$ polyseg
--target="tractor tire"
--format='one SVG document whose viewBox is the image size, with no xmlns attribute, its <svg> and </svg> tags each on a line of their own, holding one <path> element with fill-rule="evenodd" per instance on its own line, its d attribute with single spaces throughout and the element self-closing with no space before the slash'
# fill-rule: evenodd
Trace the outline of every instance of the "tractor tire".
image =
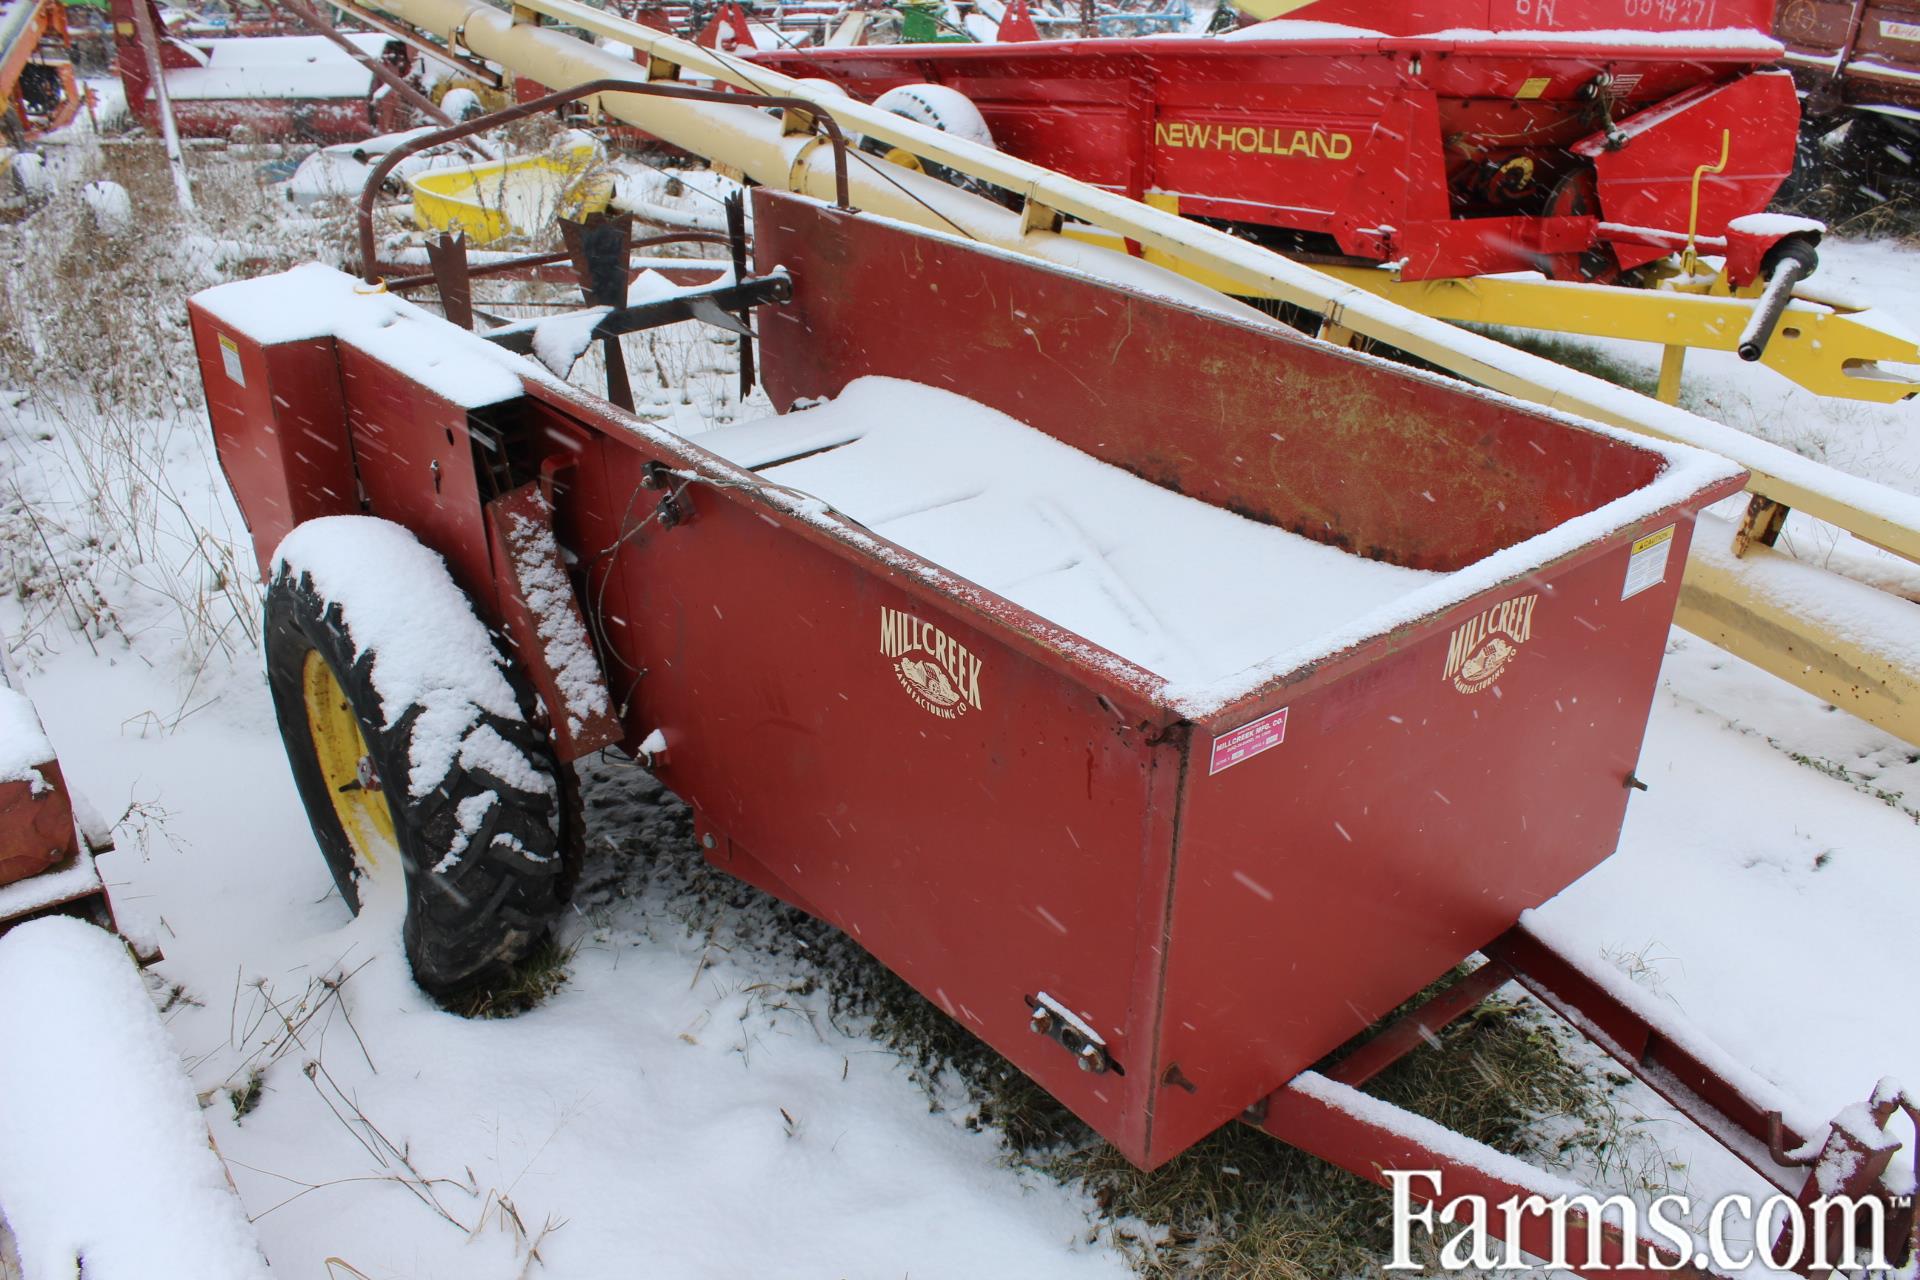
<svg viewBox="0 0 1920 1280">
<path fill-rule="evenodd" d="M 442 1003 L 500 980 L 539 943 L 570 894 L 581 854 L 581 822 L 573 770 L 557 761 L 528 684 L 436 557 L 398 526 L 369 517 L 348 516 L 308 522 L 285 542 L 265 600 L 263 638 L 269 688 L 293 776 L 319 846 L 345 902 L 358 915 L 365 876 L 393 877 L 396 860 L 405 884 L 404 946 L 416 983 Z M 382 648 L 408 648 L 395 634 L 396 618 L 437 638 L 450 633 L 468 643 L 435 645 L 430 688 L 406 705 L 387 705 L 380 692 Z M 368 564 L 369 533 L 373 554 L 408 559 L 408 610 L 396 612 L 390 584 L 352 582 L 337 554 L 313 555 L 344 534 L 362 565 Z M 390 561 L 372 560 L 373 574 L 385 575 Z M 421 760 L 436 776 L 421 780 Z"/>
</svg>

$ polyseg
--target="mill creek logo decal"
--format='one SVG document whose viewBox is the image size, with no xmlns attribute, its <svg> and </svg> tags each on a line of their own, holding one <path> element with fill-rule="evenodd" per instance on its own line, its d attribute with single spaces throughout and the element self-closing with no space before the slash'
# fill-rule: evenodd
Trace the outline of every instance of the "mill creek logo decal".
<svg viewBox="0 0 1920 1280">
<path fill-rule="evenodd" d="M 1505 601 L 1486 610 L 1456 628 L 1450 640 L 1443 677 L 1462 693 L 1473 694 L 1488 688 L 1498 680 L 1530 637 L 1533 614 L 1539 595 L 1529 594 Z"/>
<path fill-rule="evenodd" d="M 892 661 L 895 677 L 913 700 L 930 713 L 945 719 L 956 719 L 982 706 L 979 683 L 983 661 L 939 628 L 904 612 L 881 608 L 881 652 Z"/>
</svg>

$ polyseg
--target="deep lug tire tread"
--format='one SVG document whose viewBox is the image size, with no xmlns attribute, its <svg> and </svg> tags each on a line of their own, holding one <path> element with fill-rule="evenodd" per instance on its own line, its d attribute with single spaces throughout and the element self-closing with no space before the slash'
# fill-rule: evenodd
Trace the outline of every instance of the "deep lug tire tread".
<svg viewBox="0 0 1920 1280">
<path fill-rule="evenodd" d="M 538 944 L 570 895 L 581 858 L 579 791 L 571 767 L 557 762 L 548 736 L 535 717 L 536 702 L 527 682 L 495 639 L 496 663 L 514 688 L 521 715 L 511 718 L 482 711 L 479 720 L 515 750 L 536 774 L 553 780 L 551 793 L 526 792 L 455 759 L 445 779 L 418 800 L 407 796 L 412 730 L 422 708 L 406 707 L 384 731 L 386 716 L 371 679 L 374 653 L 357 647 L 351 633 L 350 602 L 323 599 L 310 577 L 282 563 L 266 594 L 263 633 L 268 678 L 281 734 L 313 832 L 342 895 L 357 914 L 360 906 L 355 855 L 327 794 L 311 739 L 300 680 L 307 652 L 315 649 L 332 669 L 358 718 L 388 795 L 406 878 L 405 949 L 417 984 L 443 1002 L 501 979 Z M 496 796 L 455 865 L 436 872 L 459 832 L 459 804 L 487 793 Z M 495 843 L 504 834 L 520 844 Z"/>
</svg>

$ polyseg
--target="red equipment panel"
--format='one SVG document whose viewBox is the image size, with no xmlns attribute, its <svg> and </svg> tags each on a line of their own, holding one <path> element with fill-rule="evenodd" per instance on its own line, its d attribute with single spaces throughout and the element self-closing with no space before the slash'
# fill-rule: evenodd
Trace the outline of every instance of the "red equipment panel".
<svg viewBox="0 0 1920 1280">
<path fill-rule="evenodd" d="M 1170 719 L 1116 678 L 1093 678 L 1034 637 L 1038 621 L 974 589 L 939 590 L 790 516 L 696 485 L 680 498 L 690 513 L 684 524 L 631 537 L 612 560 L 603 617 L 621 659 L 607 663 L 615 688 L 633 683 L 630 742 L 658 728 L 667 742 L 657 775 L 690 803 L 714 864 L 839 926 L 971 1031 L 994 1045 L 1131 1152 L 1144 1151 L 1145 1076 L 1082 1073 L 1058 1047 L 1028 1032 L 1026 996 L 1057 991 L 1102 1014 L 1100 1029 L 1128 1069 L 1146 1057 L 1147 1009 L 1136 1006 L 1138 939 L 1161 919 L 1179 755 L 1153 732 Z M 978 662 L 977 702 L 952 718 L 931 714 L 908 695 L 882 647 L 887 619 L 906 617 Z M 684 467 L 698 450 L 640 449 L 614 436 L 601 447 L 600 467 L 583 463 L 574 503 L 600 515 L 600 534 L 581 545 L 591 554 L 611 545 L 648 460 Z M 631 517 L 644 520 L 655 499 L 646 496 Z M 602 598 L 598 574 L 588 581 L 588 599 Z"/>
<path fill-rule="evenodd" d="M 1741 215 L 1764 207 L 1794 169 L 1797 130 L 1754 131 L 1746 127 L 1749 121 L 1797 119 L 1798 101 L 1793 79 L 1784 71 L 1759 73 L 1724 85 L 1699 87 L 1620 125 L 1633 141 L 1618 150 L 1597 139 L 1580 145 L 1579 152 L 1595 163 L 1600 205 L 1609 221 L 1633 226 L 1666 228 L 1670 210 L 1692 208 L 1694 176 L 1699 173 L 1699 226 L 1723 229 Z M 1666 256 L 1663 247 L 1618 248 L 1622 268 L 1630 268 Z"/>
<path fill-rule="evenodd" d="M 757 58 L 794 76 L 827 76 L 866 99 L 903 84 L 939 82 L 969 97 L 1007 153 L 1135 198 L 1152 195 L 1190 216 L 1242 224 L 1280 248 L 1400 262 L 1409 280 L 1535 268 L 1558 278 L 1606 279 L 1671 250 L 1671 235 L 1688 229 L 1693 169 L 1717 161 L 1726 130 L 1733 166 L 1702 201 L 1699 233 L 1718 237 L 1732 218 L 1763 210 L 1789 171 L 1798 121 L 1798 102 L 1767 81 L 1743 90 L 1745 75 L 1775 57 L 1750 0 L 1642 6 L 1639 0 L 1494 0 L 1491 9 L 1530 8 L 1534 21 L 1490 22 L 1487 0 L 1378 14 L 1370 6 L 1313 4 L 1294 16 L 1373 27 L 1390 22 L 1389 36 L 1323 31 L 1261 40 L 1258 26 L 1233 39 L 1115 39 L 762 51 Z M 1634 116 L 1658 127 L 1643 139 L 1614 127 Z M 1629 229 L 1649 227 L 1670 235 L 1648 247 Z M 1636 31 L 1683 33 L 1635 39 Z"/>
<path fill-rule="evenodd" d="M 254 542 L 263 576 L 271 572 L 270 558 L 282 538 L 298 524 L 315 517 L 358 510 L 357 489 L 340 380 L 340 360 L 331 337 L 265 345 L 235 326 L 215 323 L 197 308 L 191 308 L 195 344 L 218 456 Z"/>
<path fill-rule="evenodd" d="M 366 511 L 400 523 L 446 559 L 454 577 L 482 611 L 496 619 L 495 566 L 476 473 L 467 409 L 436 396 L 355 346 L 339 344 L 342 383 L 351 390 L 346 401 L 351 439 Z"/>
<path fill-rule="evenodd" d="M 1465 600 L 1267 681 L 1223 705 L 1173 706 L 1155 676 L 659 429 L 543 377 L 526 380 L 527 398 L 474 413 L 507 438 L 509 483 L 555 474 L 555 513 L 631 746 L 658 729 L 667 741 L 655 771 L 691 805 L 714 863 L 836 924 L 1145 1166 L 1166 1160 L 1441 974 L 1612 851 L 1672 609 L 1692 511 L 1739 487 L 1733 477 Z M 1452 570 L 1645 487 L 1664 466 L 1656 452 L 1451 383 L 1309 340 L 757 189 L 755 262 L 792 272 L 793 302 L 761 312 L 764 381 L 778 406 L 878 373 L 952 389 L 1164 486 L 1380 559 Z M 364 469 L 373 425 L 385 450 L 368 503 L 453 557 L 481 514 L 473 476 L 447 467 L 448 406 L 378 359 L 356 350 L 347 400 Z M 1029 1028 L 1030 1001 L 1046 993 L 1104 1038 L 1114 1069 L 1089 1073 L 1062 1044 Z M 1672 573 L 1623 599 L 1631 540 L 1669 525 Z M 956 673 L 961 700 L 938 708 L 914 696 L 902 661 L 919 653 Z M 214 410 L 269 416 L 223 430 L 221 451 L 245 447 L 282 404 Z M 1075 353 L 1100 352 L 1099 369 L 1074 371 Z M 204 365 L 210 325 L 196 312 Z"/>
<path fill-rule="evenodd" d="M 1286 16 L 1313 21 L 1332 22 L 1406 35 L 1454 29 L 1510 32 L 1533 31 L 1694 31 L 1736 28 L 1767 30 L 1772 24 L 1771 0 L 1415 0 L 1387 6 L 1376 0 L 1312 0 Z"/>
<path fill-rule="evenodd" d="M 1168 883 L 1145 894 L 1169 916 L 1109 906 L 1105 929 L 1133 928 L 1134 983 L 1124 1019 L 1098 1003 L 1099 983 L 1048 989 L 1118 1039 L 1133 1113 L 1080 1112 L 1143 1165 L 1163 1162 L 1340 1044 L 1613 852 L 1678 590 L 1678 575 L 1621 600 L 1633 539 L 1673 525 L 1671 564 L 1682 564 L 1693 510 L 1739 488 L 1732 480 L 1476 599 L 1284 678 L 1192 724 L 1155 728 L 1154 778 L 1178 769 L 1177 802 L 1158 801 L 1143 817 L 1172 836 Z M 1659 458 L 1632 445 L 1282 331 L 1263 330 L 758 193 L 756 260 L 795 267 L 794 302 L 763 317 L 764 378 L 777 403 L 837 392 L 851 377 L 881 373 L 954 389 L 1162 485 L 1396 563 L 1455 569 L 1652 481 Z M 861 940 L 938 1000 L 920 975 L 931 968 L 950 992 L 989 963 L 1019 971 L 1021 955 L 998 944 L 1027 860 L 998 858 L 988 843 L 973 857 L 993 944 L 895 966 L 891 942 L 866 929 Z M 1120 377 L 1093 387 L 1022 362 L 1037 337 L 1045 352 L 1098 351 Z M 1052 1044 L 1028 1033 L 1009 1045 L 975 1028 L 1053 1091 L 1072 1068 Z M 1287 710 L 1280 745 L 1224 767 L 1216 744 Z M 1115 731 L 1087 715 L 1061 729 L 1023 704 L 1014 737 L 1107 738 Z M 933 281 L 974 283 L 941 290 L 940 325 L 902 326 Z M 1082 891 L 1102 901 L 1116 870 L 1135 865 L 1130 841 Z M 830 906 L 839 894 L 797 875 L 802 900 Z M 1473 675 L 1459 659 L 1483 645 L 1504 658 Z M 1027 822 L 1044 831 L 1057 796 L 1043 791 Z M 832 262 L 831 277 L 808 274 L 807 261 Z"/>
<path fill-rule="evenodd" d="M 42 781 L 0 781 L 0 887 L 42 873 L 77 854 L 79 843 L 74 816 L 58 763 L 49 759 L 34 766 Z"/>
</svg>

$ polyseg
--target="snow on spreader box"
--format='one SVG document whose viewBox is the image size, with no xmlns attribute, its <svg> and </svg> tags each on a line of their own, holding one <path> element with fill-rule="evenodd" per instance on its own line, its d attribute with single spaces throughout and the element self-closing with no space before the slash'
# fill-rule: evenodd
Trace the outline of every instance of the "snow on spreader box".
<svg viewBox="0 0 1920 1280">
<path fill-rule="evenodd" d="M 830 403 L 701 439 L 651 426 L 407 304 L 316 268 L 206 292 L 192 314 L 219 450 L 264 560 L 289 526 L 319 515 L 364 512 L 397 521 L 443 555 L 483 616 L 498 621 L 510 570 L 490 548 L 486 503 L 540 486 L 619 701 L 628 748 L 660 734 L 659 777 L 689 802 L 714 863 L 836 924 L 1082 1115 L 1138 1164 L 1163 1162 L 1363 1029 L 1613 851 L 1679 583 L 1675 573 L 1622 601 L 1634 541 L 1670 526 L 1679 558 L 1699 508 L 1739 489 L 1738 469 L 1682 448 L 1644 443 L 1324 344 L 757 189 L 755 267 L 791 273 L 792 301 L 760 310 L 764 382 L 776 405 Z M 228 375 L 222 340 L 237 347 L 243 377 Z M 1038 1018 L 1037 992 L 1073 1015 Z"/>
</svg>

